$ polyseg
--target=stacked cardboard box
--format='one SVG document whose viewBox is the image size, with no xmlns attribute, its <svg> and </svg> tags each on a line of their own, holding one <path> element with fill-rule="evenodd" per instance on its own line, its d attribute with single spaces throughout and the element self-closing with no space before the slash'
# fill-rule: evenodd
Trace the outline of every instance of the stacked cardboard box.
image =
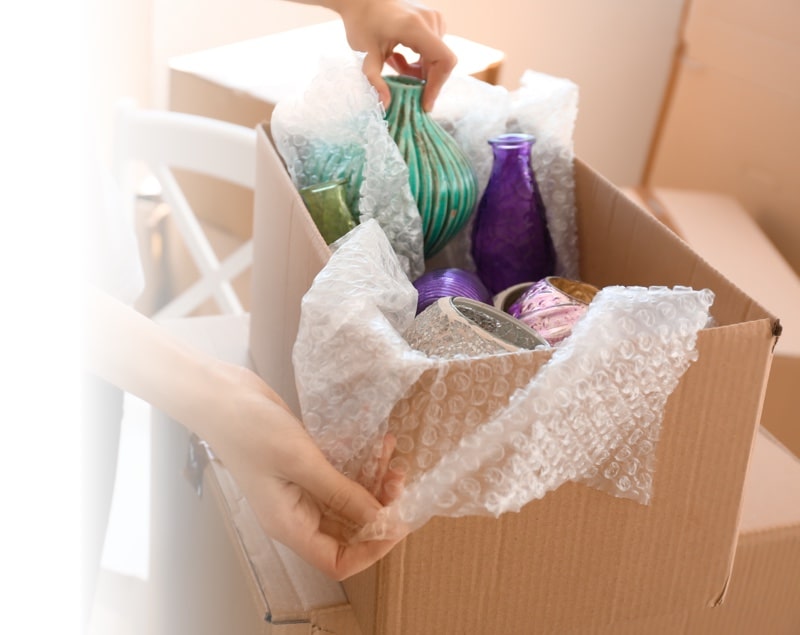
<svg viewBox="0 0 800 635">
<path fill-rule="evenodd" d="M 630 192 L 639 203 L 672 228 L 727 277 L 782 320 L 783 333 L 776 348 L 761 422 L 796 454 L 800 454 L 800 294 L 800 222 L 796 213 L 800 200 L 800 182 L 796 177 L 796 149 L 800 143 L 800 84 L 796 80 L 800 71 L 800 4 L 783 0 L 767 0 L 761 3 L 696 0 L 688 4 L 671 86 L 664 101 L 662 121 L 656 135 L 642 185 Z"/>
<path fill-rule="evenodd" d="M 699 189 L 727 194 L 738 200 L 753 216 L 795 271 L 800 273 L 800 181 L 797 177 L 797 149 L 800 145 L 800 30 L 800 3 L 790 0 L 764 0 L 757 2 L 722 0 L 693 0 L 689 3 L 685 23 L 681 34 L 672 85 L 664 101 L 662 123 L 657 132 L 643 181 L 648 188 Z"/>
</svg>

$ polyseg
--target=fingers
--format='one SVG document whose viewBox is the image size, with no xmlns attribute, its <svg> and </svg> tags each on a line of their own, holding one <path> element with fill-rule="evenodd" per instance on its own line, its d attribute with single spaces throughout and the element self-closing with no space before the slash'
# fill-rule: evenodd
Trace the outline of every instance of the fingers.
<svg viewBox="0 0 800 635">
<path fill-rule="evenodd" d="M 396 444 L 396 438 L 392 433 L 387 433 L 384 439 L 381 458 L 380 457 L 376 491 L 373 492 L 380 503 L 385 506 L 388 505 L 399 497 L 403 490 L 405 482 L 405 473 L 401 472 L 389 466 Z"/>
<path fill-rule="evenodd" d="M 390 461 L 396 445 L 396 438 L 392 433 L 387 433 L 384 437 L 381 449 L 381 453 L 377 461 L 377 468 L 374 475 L 372 489 L 371 493 L 377 497 L 377 493 L 380 492 L 381 487 L 388 470 Z M 369 481 L 361 477 L 366 475 L 361 475 L 358 480 L 363 483 L 368 483 Z"/>
<path fill-rule="evenodd" d="M 374 51 L 368 51 L 362 66 L 362 71 L 372 86 L 376 89 L 380 101 L 383 105 L 384 109 L 388 108 L 391 97 L 389 88 L 382 76 L 384 61 L 384 57 L 382 53 Z"/>
<path fill-rule="evenodd" d="M 428 62 L 421 59 L 416 62 L 408 62 L 400 52 L 394 52 L 385 61 L 399 74 L 427 80 L 423 91 L 422 106 L 425 111 L 431 111 L 445 82 L 449 77 L 456 63 L 455 58 L 443 61 Z M 388 101 L 384 103 L 384 107 L 388 107 Z M 385 87 L 385 82 L 381 80 Z"/>
<path fill-rule="evenodd" d="M 382 558 L 398 543 L 400 539 L 380 540 L 362 542 L 341 546 L 338 552 L 338 556 L 334 566 L 332 577 L 338 580 L 343 580 L 361 571 Z"/>
<path fill-rule="evenodd" d="M 411 76 L 419 78 L 423 78 L 423 69 L 420 61 L 409 63 L 403 54 L 399 52 L 394 52 L 387 58 L 386 62 L 399 74 L 402 75 Z"/>
<path fill-rule="evenodd" d="M 422 105 L 424 110 L 428 111 L 432 109 L 435 101 L 439 94 L 443 85 L 457 64 L 457 57 L 445 43 L 442 38 L 445 32 L 445 24 L 442 15 L 437 11 L 420 7 L 417 12 L 418 21 L 412 20 L 406 22 L 405 32 L 396 34 L 398 42 L 407 46 L 420 55 L 419 63 L 422 70 L 421 77 L 427 81 L 423 94 Z"/>
<path fill-rule="evenodd" d="M 357 50 L 367 51 L 362 68 L 367 78 L 377 91 L 382 104 L 387 108 L 391 98 L 390 90 L 381 76 L 386 62 L 400 74 L 410 75 L 427 80 L 423 93 L 422 106 L 427 111 L 431 110 L 442 87 L 457 63 L 457 58 L 442 39 L 445 27 L 444 20 L 439 12 L 408 3 L 399 2 L 380 4 L 381 12 L 355 18 L 347 14 L 343 14 L 350 44 Z M 408 47 L 420 56 L 418 61 L 410 63 L 399 53 L 393 51 L 398 43 Z M 363 17 L 364 23 L 358 22 Z"/>
<path fill-rule="evenodd" d="M 420 34 L 420 39 L 416 45 L 409 45 L 420 54 L 420 61 L 422 65 L 423 77 L 426 81 L 422 101 L 422 108 L 427 111 L 431 110 L 444 84 L 457 64 L 457 57 L 445 44 L 439 35 L 429 31 L 425 31 Z"/>
<path fill-rule="evenodd" d="M 321 452 L 311 452 L 311 463 L 298 461 L 295 469 L 290 468 L 288 475 L 291 480 L 311 494 L 325 508 L 329 509 L 332 513 L 358 525 L 364 525 L 373 520 L 381 506 L 378 500 L 359 484 L 337 471 L 324 457 Z"/>
<path fill-rule="evenodd" d="M 367 541 L 350 544 L 346 544 L 339 542 L 331 536 L 320 533 L 314 535 L 310 541 L 305 545 L 305 553 L 298 554 L 333 579 L 342 580 L 351 576 L 365 569 L 383 557 L 399 542 L 399 538 L 384 540 Z"/>
<path fill-rule="evenodd" d="M 269 508 L 260 507 L 256 509 L 260 522 L 269 536 L 285 545 L 306 561 L 333 579 L 342 580 L 368 567 L 386 554 L 406 534 L 402 532 L 393 533 L 389 539 L 382 535 L 380 540 L 363 541 L 350 544 L 359 528 L 334 517 L 322 515 L 316 501 L 296 485 L 284 483 L 274 494 Z"/>
<path fill-rule="evenodd" d="M 426 80 L 422 101 L 423 109 L 427 111 L 431 110 L 444 84 L 457 64 L 457 57 L 444 43 L 441 39 L 429 30 L 420 34 L 415 42 L 402 42 L 421 56 L 417 63 L 409 63 L 400 53 L 394 53 L 387 58 L 387 62 L 400 73 L 413 75 Z"/>
<path fill-rule="evenodd" d="M 387 506 L 399 498 L 402 493 L 405 486 L 405 474 L 389 468 L 382 482 L 381 487 L 376 497 L 382 505 Z"/>
</svg>

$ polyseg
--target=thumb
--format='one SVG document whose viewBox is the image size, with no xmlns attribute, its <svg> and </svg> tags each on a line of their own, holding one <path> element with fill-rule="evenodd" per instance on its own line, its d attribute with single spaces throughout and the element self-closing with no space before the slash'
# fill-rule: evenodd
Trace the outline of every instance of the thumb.
<svg viewBox="0 0 800 635">
<path fill-rule="evenodd" d="M 293 480 L 298 485 L 303 488 L 335 514 L 349 521 L 362 526 L 374 520 L 381 507 L 380 502 L 361 485 L 342 474 L 322 457 L 312 470 L 301 470 Z"/>
</svg>

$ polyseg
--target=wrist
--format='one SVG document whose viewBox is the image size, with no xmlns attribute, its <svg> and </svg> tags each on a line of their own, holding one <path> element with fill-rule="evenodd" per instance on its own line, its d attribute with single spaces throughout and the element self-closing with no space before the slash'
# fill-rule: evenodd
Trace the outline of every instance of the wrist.
<svg viewBox="0 0 800 635">
<path fill-rule="evenodd" d="M 221 429 L 235 419 L 233 413 L 237 400 L 237 384 L 231 377 L 231 371 L 228 365 L 212 357 L 197 354 L 193 351 L 182 351 L 182 357 L 175 369 L 180 375 L 167 382 L 169 394 L 165 408 L 167 414 L 213 446 L 217 443 L 220 436 L 226 433 Z"/>
<path fill-rule="evenodd" d="M 347 22 L 351 16 L 362 16 L 367 9 L 372 5 L 384 3 L 390 0 L 323 0 L 323 6 L 336 12 Z"/>
</svg>

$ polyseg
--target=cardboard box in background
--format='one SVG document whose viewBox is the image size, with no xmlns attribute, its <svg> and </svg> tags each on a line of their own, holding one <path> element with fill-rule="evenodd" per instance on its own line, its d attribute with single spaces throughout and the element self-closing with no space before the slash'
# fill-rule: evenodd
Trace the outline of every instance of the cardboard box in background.
<svg viewBox="0 0 800 635">
<path fill-rule="evenodd" d="M 711 264 L 743 290 L 780 319 L 783 331 L 776 345 L 766 393 L 761 423 L 796 455 L 800 457 L 800 279 L 749 213 L 731 196 L 700 191 L 657 188 L 652 190 L 643 188 L 634 194 L 638 201 L 689 243 Z"/>
<path fill-rule="evenodd" d="M 749 635 L 759 634 L 780 635 L 795 635 L 800 632 L 800 460 L 762 428 L 757 438 L 745 484 L 741 528 L 729 587 L 723 602 L 717 607 L 617 625 L 607 630 L 590 631 L 598 635 Z"/>
<path fill-rule="evenodd" d="M 743 482 L 760 410 L 773 344 L 775 319 L 702 260 L 688 246 L 584 164 L 576 162 L 582 278 L 597 285 L 684 285 L 715 290 L 713 313 L 721 327 L 703 330 L 698 338 L 699 360 L 690 367 L 667 404 L 657 458 L 658 467 L 654 501 L 648 506 L 632 504 L 577 484 L 568 484 L 525 507 L 521 513 L 488 518 L 435 519 L 414 533 L 373 568 L 347 581 L 345 587 L 364 633 L 522 632 L 533 622 L 543 630 L 579 630 L 708 607 L 720 601 L 727 584 L 736 540 Z M 310 218 L 263 126 L 259 127 L 254 236 L 253 297 L 249 346 L 256 370 L 298 411 L 291 366 L 291 351 L 297 333 L 301 298 L 330 254 Z"/>
<path fill-rule="evenodd" d="M 155 413 L 153 429 L 153 521 L 150 580 L 156 609 L 149 633 L 160 635 L 189 632 L 195 635 L 217 635 L 223 631 L 243 635 L 296 635 L 323 632 L 335 635 L 362 635 L 341 585 L 329 579 L 264 534 L 224 466 L 210 461 L 202 472 L 203 494 L 199 497 L 184 471 L 190 436 L 182 426 Z M 576 632 L 536 628 L 537 635 L 587 635 L 752 635 L 756 633 L 794 635 L 800 631 L 800 462 L 763 431 L 758 434 L 744 488 L 741 527 L 729 589 L 721 606 L 621 623 L 605 628 L 583 628 Z M 248 365 L 248 318 L 226 316 L 183 319 L 166 325 L 173 334 L 189 344 L 232 363 Z M 502 631 L 493 627 L 486 631 L 468 630 L 476 635 L 492 635 Z M 528 597 L 531 604 L 543 601 L 533 590 Z"/>
<path fill-rule="evenodd" d="M 796 272 L 800 272 L 800 187 L 798 175 L 798 151 L 800 141 L 800 4 L 794 0 L 766 0 L 762 2 L 719 0 L 691 0 L 683 35 L 683 49 L 677 59 L 672 88 L 665 100 L 662 122 L 652 149 L 643 184 L 650 188 L 684 188 L 718 192 L 734 196 L 756 220 Z"/>
<path fill-rule="evenodd" d="M 773 635 L 792 635 L 800 633 L 800 460 L 763 431 L 758 438 L 745 486 L 740 534 L 730 585 L 725 600 L 719 610 L 689 613 L 683 633 L 694 635 L 724 635 L 766 633 Z"/>
</svg>

